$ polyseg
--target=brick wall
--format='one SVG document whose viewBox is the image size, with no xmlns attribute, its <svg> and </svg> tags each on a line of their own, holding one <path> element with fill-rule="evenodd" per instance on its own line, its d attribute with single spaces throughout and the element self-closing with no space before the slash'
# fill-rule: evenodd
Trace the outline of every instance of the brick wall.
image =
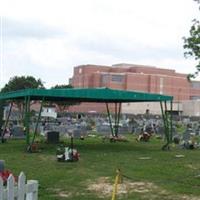
<svg viewBox="0 0 200 200">
<path fill-rule="evenodd" d="M 75 87 L 107 87 L 115 89 L 128 90 L 134 90 L 155 93 L 170 95 L 174 96 L 175 101 L 189 100 L 193 97 L 197 97 L 200 96 L 200 88 L 193 88 L 190 83 L 187 79 L 187 75 L 185 74 L 178 73 L 174 70 L 168 69 L 163 69 L 150 66 L 139 65 L 129 64 L 122 63 L 111 66 L 85 65 L 78 66 L 74 68 L 74 74 L 72 78 L 72 85 Z M 84 108 L 86 111 L 89 107 L 87 109 L 88 103 Z"/>
</svg>

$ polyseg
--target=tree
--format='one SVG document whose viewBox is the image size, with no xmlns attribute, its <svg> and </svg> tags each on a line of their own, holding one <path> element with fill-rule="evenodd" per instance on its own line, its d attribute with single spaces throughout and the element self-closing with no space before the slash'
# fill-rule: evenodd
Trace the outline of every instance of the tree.
<svg viewBox="0 0 200 200">
<path fill-rule="evenodd" d="M 34 77 L 30 76 L 13 76 L 6 85 L 2 88 L 0 92 L 2 93 L 14 91 L 19 90 L 33 88 L 44 88 L 44 86 L 41 80 L 42 79 L 35 79 Z M 24 112 L 22 112 L 23 108 L 23 103 L 20 101 L 15 101 L 15 103 L 17 106 L 21 114 Z M 1 105 L 5 105 L 4 102 L 0 102 L 1 106 L 0 107 L 0 115 L 1 117 L 3 110 L 3 106 Z M 21 115 L 21 118 L 23 118 L 23 115 Z M 3 124 L 0 124 L 0 128 L 2 125 Z"/>
<path fill-rule="evenodd" d="M 23 89 L 36 88 L 44 88 L 44 86 L 41 80 L 42 79 L 38 79 L 38 80 L 31 76 L 16 76 L 12 77 L 6 85 L 2 88 L 1 92 L 7 92 L 19 90 Z"/>
<path fill-rule="evenodd" d="M 77 103 L 72 102 L 58 101 L 60 102 L 55 102 L 55 103 L 58 107 L 60 111 L 63 111 L 68 107 L 72 105 L 77 105 Z M 73 88 L 73 86 L 69 84 L 67 85 L 61 84 L 63 85 L 57 85 L 51 88 L 52 89 L 66 89 L 69 88 L 67 89 Z"/>
<path fill-rule="evenodd" d="M 191 27 L 189 33 L 190 31 L 190 36 L 188 38 L 184 37 L 184 46 L 183 46 L 186 51 L 184 54 L 186 58 L 191 57 L 192 57 L 197 61 L 196 70 L 194 73 L 188 75 L 189 81 L 192 78 L 196 78 L 200 71 L 200 20 L 196 19 L 195 19 L 192 21 L 193 23 Z M 193 0 L 195 1 L 199 4 L 200 4 L 200 0 Z M 200 7 L 199 5 L 199 9 L 200 11 Z"/>
<path fill-rule="evenodd" d="M 60 85 L 56 85 L 51 88 L 54 89 L 62 89 L 73 88 L 73 86 L 69 84 L 66 85 L 64 84 Z"/>
</svg>

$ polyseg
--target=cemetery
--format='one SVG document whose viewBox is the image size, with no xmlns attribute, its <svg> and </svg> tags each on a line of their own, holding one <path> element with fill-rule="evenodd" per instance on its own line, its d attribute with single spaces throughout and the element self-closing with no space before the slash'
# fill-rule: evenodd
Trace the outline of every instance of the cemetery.
<svg viewBox="0 0 200 200">
<path fill-rule="evenodd" d="M 85 88 L 80 97 L 75 93 L 64 96 L 62 89 L 59 94 L 54 91 L 31 91 L 9 94 L 5 94 L 0 97 L 8 100 L 25 99 L 26 106 L 25 115 L 25 127 L 18 123 L 14 123 L 17 119 L 9 120 L 9 115 L 12 115 L 12 105 L 7 113 L 5 123 L 1 133 L 2 141 L 0 145 L 0 160 L 3 160 L 5 167 L 0 166 L 0 173 L 9 172 L 7 179 L 17 182 L 20 176 L 26 176 L 26 180 L 34 180 L 39 190 L 34 190 L 33 194 L 24 194 L 27 199 L 36 198 L 43 200 L 68 199 L 74 200 L 79 199 L 138 199 L 167 199 L 174 200 L 178 199 L 191 200 L 195 200 L 199 199 L 200 192 L 199 188 L 200 174 L 199 170 L 200 148 L 200 123 L 198 118 L 192 118 L 185 116 L 174 116 L 170 113 L 171 107 L 167 107 L 166 101 L 172 102 L 171 96 L 139 94 L 129 93 L 128 96 L 122 96 L 114 90 L 96 90 L 94 97 L 92 91 L 89 96 Z M 65 100 L 68 98 L 72 101 L 98 101 L 105 102 L 108 113 L 103 115 L 95 113 L 89 115 L 83 114 L 67 113 L 61 117 L 49 118 L 41 115 L 42 107 L 44 98 L 51 101 L 60 100 Z M 162 115 L 152 115 L 148 113 L 141 115 L 125 115 L 120 114 L 120 103 L 130 101 L 139 101 L 139 97 L 141 101 L 158 101 L 162 111 Z M 31 117 L 29 104 L 32 99 L 41 100 L 41 107 L 39 113 Z M 110 113 L 108 103 L 116 103 L 115 113 Z M 101 91 L 107 92 L 107 98 L 101 98 Z M 9 178 L 10 173 L 17 179 Z M 108 96 L 111 91 L 112 95 Z M 0 196 L 0 200 L 4 198 Z"/>
</svg>

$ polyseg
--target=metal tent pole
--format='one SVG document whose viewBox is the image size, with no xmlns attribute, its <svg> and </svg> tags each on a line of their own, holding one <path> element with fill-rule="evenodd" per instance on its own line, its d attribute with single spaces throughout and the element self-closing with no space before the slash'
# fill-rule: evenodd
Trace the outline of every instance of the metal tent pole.
<svg viewBox="0 0 200 200">
<path fill-rule="evenodd" d="M 117 127 L 116 131 L 116 135 L 118 138 L 119 128 L 119 124 L 121 111 L 121 101 L 119 104 L 117 116 L 117 125 L 116 129 Z"/>
<path fill-rule="evenodd" d="M 173 107 L 173 103 L 174 102 L 170 101 L 170 114 L 171 112 L 170 119 L 170 142 L 172 142 L 173 136 L 173 129 L 172 131 L 173 125 L 172 117 Z"/>
<path fill-rule="evenodd" d="M 115 121 L 114 125 L 115 123 L 114 128 L 114 136 L 117 137 L 117 116 L 118 118 L 117 113 L 117 103 L 115 103 Z"/>
<path fill-rule="evenodd" d="M 169 148 L 169 136 L 167 128 L 167 120 L 164 110 L 163 106 L 161 101 L 160 100 L 160 104 L 162 115 L 164 126 L 164 130 L 165 136 L 167 140 L 167 143 L 161 148 L 164 150 L 166 150 L 166 148 Z"/>
<path fill-rule="evenodd" d="M 30 137 L 29 133 L 30 129 L 29 131 L 30 125 L 29 126 L 30 120 L 30 96 L 29 96 L 25 98 L 25 124 L 26 138 L 26 142 L 29 147 L 30 143 Z"/>
<path fill-rule="evenodd" d="M 27 126 L 27 97 L 25 97 L 25 103 L 24 116 L 24 121 L 23 119 L 24 123 L 24 132 L 26 135 L 26 144 L 28 145 L 29 142 L 28 141 L 27 132 L 26 134 Z"/>
<path fill-rule="evenodd" d="M 167 126 L 166 132 L 168 136 L 167 139 L 168 137 L 168 142 L 170 142 L 170 132 L 169 127 L 170 129 L 169 119 L 167 106 L 167 102 L 166 101 L 164 102 L 165 108 L 165 114 L 166 124 L 166 128 Z"/>
<path fill-rule="evenodd" d="M 27 100 L 23 99 L 25 100 L 22 102 L 22 115 L 20 121 L 20 122 L 24 124 L 25 112 L 25 108 L 26 110 L 25 105 L 26 107 L 25 102 Z"/>
<path fill-rule="evenodd" d="M 109 119 L 110 127 L 112 136 L 114 137 L 114 135 L 112 123 L 110 115 L 109 106 L 108 108 L 108 103 L 106 103 L 107 112 Z"/>
<path fill-rule="evenodd" d="M 44 102 L 44 98 L 43 96 L 42 100 L 39 112 L 36 124 L 33 137 L 31 144 L 31 146 L 34 142 L 36 135 L 38 127 L 39 122 L 41 117 L 41 114 Z"/>
<path fill-rule="evenodd" d="M 27 97 L 24 98 L 24 102 L 23 115 L 23 120 L 22 118 L 24 129 L 26 128 L 26 119 L 27 105 Z M 24 132 L 25 134 L 25 129 Z"/>
<path fill-rule="evenodd" d="M 73 135 L 71 135 L 71 145 L 70 143 L 71 149 L 71 160 L 73 163 L 73 154 L 74 144 L 73 139 Z"/>
<path fill-rule="evenodd" d="M 10 116 L 12 110 L 13 104 L 13 102 L 11 102 L 11 103 L 8 114 L 6 119 L 5 124 L 1 137 L 1 142 L 4 143 L 4 138 L 6 130 Z"/>
</svg>

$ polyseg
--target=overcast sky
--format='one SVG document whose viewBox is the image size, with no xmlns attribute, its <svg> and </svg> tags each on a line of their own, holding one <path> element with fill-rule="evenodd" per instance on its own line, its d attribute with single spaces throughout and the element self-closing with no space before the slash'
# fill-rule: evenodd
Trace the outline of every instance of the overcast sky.
<svg viewBox="0 0 200 200">
<path fill-rule="evenodd" d="M 149 65 L 164 68 L 174 69 L 179 72 L 188 73 L 194 71 L 195 62 L 191 59 L 185 59 L 183 55 L 183 36 L 188 36 L 192 19 L 199 17 L 198 5 L 192 0 L 0 0 L 1 28 L 1 49 L 0 87 L 7 83 L 10 78 L 16 75 L 31 75 L 44 81 L 46 87 L 50 87 L 57 84 L 68 84 L 68 80 L 73 74 L 73 67 L 78 65 L 87 64 L 93 64 L 110 65 L 118 63 L 127 63 Z"/>
</svg>

